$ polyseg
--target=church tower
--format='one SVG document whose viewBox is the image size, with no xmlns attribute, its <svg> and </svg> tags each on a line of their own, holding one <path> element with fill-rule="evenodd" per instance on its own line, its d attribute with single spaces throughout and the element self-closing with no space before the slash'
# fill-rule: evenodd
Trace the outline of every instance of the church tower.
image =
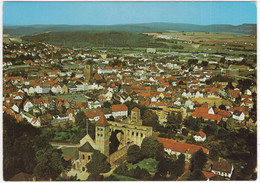
<svg viewBox="0 0 260 183">
<path fill-rule="evenodd" d="M 85 79 L 86 81 L 90 81 L 92 79 L 93 75 L 93 65 L 91 64 L 86 64 L 84 68 L 84 73 Z"/>
<path fill-rule="evenodd" d="M 106 119 L 103 113 L 102 113 L 100 117 L 99 121 L 97 121 L 96 126 L 95 138 L 95 142 L 97 149 L 98 150 L 102 153 L 108 157 L 109 155 L 109 136 L 110 138 L 109 129 L 109 124 Z"/>
<path fill-rule="evenodd" d="M 140 125 L 142 125 L 142 121 L 140 117 L 140 109 L 136 107 L 133 109 L 132 108 L 131 115 L 131 124 Z"/>
</svg>

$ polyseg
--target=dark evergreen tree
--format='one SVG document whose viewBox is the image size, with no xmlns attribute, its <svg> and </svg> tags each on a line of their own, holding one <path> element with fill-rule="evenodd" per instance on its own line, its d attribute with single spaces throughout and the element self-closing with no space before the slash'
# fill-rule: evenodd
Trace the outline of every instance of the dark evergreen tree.
<svg viewBox="0 0 260 183">
<path fill-rule="evenodd" d="M 206 152 L 205 154 L 201 148 L 200 150 L 199 150 L 193 154 L 192 153 L 191 164 L 190 168 L 191 172 L 192 172 L 197 169 L 200 170 L 202 170 L 204 167 L 207 161 L 207 157 L 208 159 Z"/>
<path fill-rule="evenodd" d="M 127 160 L 129 163 L 133 163 L 134 164 L 141 160 L 142 157 L 141 156 L 140 150 L 139 146 L 135 145 L 133 145 L 129 147 L 127 151 Z"/>
<path fill-rule="evenodd" d="M 197 181 L 206 181 L 206 177 L 204 175 L 201 170 L 197 169 L 195 169 L 192 173 L 191 171 L 190 177 L 189 175 L 188 180 Z"/>
</svg>

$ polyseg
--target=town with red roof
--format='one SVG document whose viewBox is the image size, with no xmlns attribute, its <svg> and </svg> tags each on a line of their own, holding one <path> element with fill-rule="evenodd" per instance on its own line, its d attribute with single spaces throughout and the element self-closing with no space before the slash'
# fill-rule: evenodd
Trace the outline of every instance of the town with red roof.
<svg viewBox="0 0 260 183">
<path fill-rule="evenodd" d="M 156 23 L 150 27 L 144 24 L 128 25 L 92 26 L 53 25 L 39 32 L 46 25 L 36 25 L 31 28 L 26 27 L 4 26 L 3 37 L 2 77 L 3 81 L 2 111 L 3 119 L 3 172 L 5 181 L 75 181 L 79 180 L 86 181 L 174 181 L 205 180 L 255 180 L 257 176 L 257 86 L 256 72 L 257 68 L 255 24 L 231 25 L 232 31 L 227 31 L 228 24 L 214 31 L 204 26 L 203 30 L 196 28 L 186 31 L 189 24 L 173 28 L 167 24 Z M 96 13 L 95 18 L 103 14 L 103 10 Z M 126 10 L 122 10 L 118 18 L 123 17 Z M 111 13 L 120 9 L 115 10 L 106 7 Z M 240 32 L 250 28 L 250 32 Z"/>
</svg>

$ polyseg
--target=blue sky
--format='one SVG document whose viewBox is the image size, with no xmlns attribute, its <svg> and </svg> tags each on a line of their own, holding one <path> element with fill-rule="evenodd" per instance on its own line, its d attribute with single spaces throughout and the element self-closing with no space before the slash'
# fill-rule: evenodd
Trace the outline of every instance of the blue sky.
<svg viewBox="0 0 260 183">
<path fill-rule="evenodd" d="M 257 14 L 256 16 L 257 8 L 255 2 L 4 2 L 3 7 L 3 25 L 22 25 L 45 24 L 58 24 L 81 25 L 111 25 L 118 24 L 141 23 L 159 22 L 182 23 L 187 23 L 204 25 L 217 24 L 226 24 L 239 25 L 245 23 L 256 23 Z"/>
</svg>

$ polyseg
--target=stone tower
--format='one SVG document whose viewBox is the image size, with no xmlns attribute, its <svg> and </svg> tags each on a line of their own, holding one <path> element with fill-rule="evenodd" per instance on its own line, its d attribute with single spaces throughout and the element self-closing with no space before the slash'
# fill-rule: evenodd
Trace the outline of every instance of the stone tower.
<svg viewBox="0 0 260 183">
<path fill-rule="evenodd" d="M 108 157 L 109 155 L 109 139 L 110 135 L 109 130 L 109 124 L 106 119 L 103 113 L 102 113 L 100 117 L 99 121 L 97 121 L 96 126 L 95 138 L 95 142 L 97 150 L 98 150 L 102 153 Z"/>
<path fill-rule="evenodd" d="M 86 81 L 90 81 L 92 79 L 93 75 L 93 65 L 92 64 L 88 64 L 86 65 L 85 65 L 84 69 L 84 73 L 85 79 Z"/>
<path fill-rule="evenodd" d="M 140 117 L 140 108 L 139 110 L 136 106 L 133 110 L 132 108 L 131 115 L 131 124 L 140 125 L 142 125 L 142 121 Z"/>
</svg>

